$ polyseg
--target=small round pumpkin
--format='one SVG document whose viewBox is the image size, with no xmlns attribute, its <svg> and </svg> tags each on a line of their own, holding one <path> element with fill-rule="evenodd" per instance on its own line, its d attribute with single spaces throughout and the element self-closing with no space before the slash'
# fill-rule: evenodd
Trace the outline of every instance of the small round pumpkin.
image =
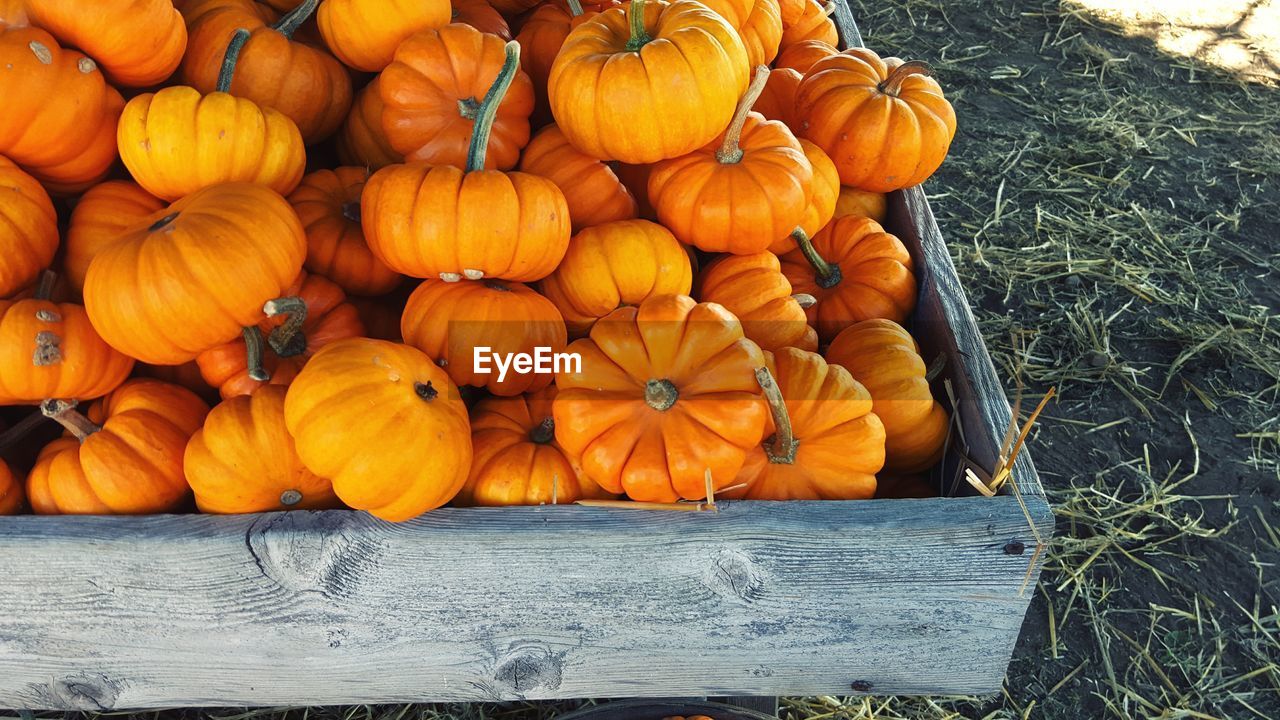
<svg viewBox="0 0 1280 720">
<path fill-rule="evenodd" d="M 183 19 L 170 0 L 96 0 L 87 3 L 82 0 L 37 0 L 28 4 L 28 10 L 34 23 L 50 32 L 66 43 L 80 49 L 95 59 L 114 85 L 128 87 L 146 87 L 160 84 L 176 70 L 186 49 L 187 33 Z"/>
<path fill-rule="evenodd" d="M 202 427 L 194 433 L 186 446 L 183 463 L 186 480 L 194 492 L 196 505 L 202 512 L 224 514 L 265 512 L 276 510 L 327 509 L 341 506 L 329 481 L 314 474 L 301 463 L 285 424 L 284 408 L 286 387 L 271 385 L 257 389 L 251 394 L 230 398 L 215 407 L 207 416 Z"/>
<path fill-rule="evenodd" d="M 783 30 L 778 0 L 706 0 L 705 4 L 722 17 L 736 30 L 745 47 L 749 66 L 769 65 L 773 61 L 778 52 Z"/>
<path fill-rule="evenodd" d="M 782 12 L 783 33 L 780 45 L 780 54 L 795 44 L 808 40 L 820 40 L 832 46 L 839 45 L 838 31 L 830 16 L 834 11 L 836 0 L 827 0 L 823 2 L 816 0 L 804 0 L 798 16 L 790 17 L 790 12 Z"/>
<path fill-rule="evenodd" d="M 0 156 L 0 298 L 9 296 L 35 281 L 40 272 L 49 266 L 57 250 L 59 242 L 56 211 L 48 194 L 38 182 L 5 157 Z"/>
<path fill-rule="evenodd" d="M 369 249 L 364 240 L 360 211 L 360 198 L 369 174 L 367 168 L 339 167 L 333 170 L 320 170 L 306 175 L 299 186 L 288 198 L 305 230 L 308 248 L 305 266 L 309 271 L 323 275 L 348 293 L 359 295 L 381 295 L 395 288 L 402 277 L 384 265 Z"/>
<path fill-rule="evenodd" d="M 836 202 L 835 217 L 842 217 L 848 215 L 860 217 L 867 217 L 881 224 L 885 222 L 887 215 L 887 196 L 883 193 L 862 190 L 842 185 Z"/>
<path fill-rule="evenodd" d="M 456 388 L 443 369 L 416 348 L 380 340 L 357 338 L 336 342 L 317 353 L 290 386 L 285 402 L 285 422 L 303 464 L 318 475 L 329 478 L 338 497 L 349 506 L 391 521 L 404 521 L 449 502 L 466 482 L 473 455 L 467 410 Z"/>
<path fill-rule="evenodd" d="M 807 140 L 801 139 L 800 144 L 814 171 L 814 179 L 811 185 L 812 193 L 803 218 L 799 224 L 800 228 L 811 236 L 816 234 L 829 223 L 834 216 L 840 188 L 838 172 L 832 160 L 815 144 Z M 782 243 L 775 242 L 769 247 L 772 252 L 787 252 L 795 246 L 789 235 L 784 237 Z"/>
<path fill-rule="evenodd" d="M 699 300 L 720 304 L 741 320 L 744 335 L 765 350 L 776 350 L 786 347 L 796 347 L 807 350 L 817 350 L 818 334 L 808 323 L 804 309 L 815 300 L 810 296 L 793 294 L 791 284 L 782 273 L 778 258 L 768 251 L 750 255 L 726 255 L 716 259 L 705 268 L 699 278 Z"/>
<path fill-rule="evenodd" d="M 347 66 L 364 72 L 379 72 L 390 64 L 398 46 L 407 38 L 419 30 L 441 27 L 451 22 L 452 10 L 447 0 L 327 0 L 319 5 L 316 15 L 318 28 L 330 51 Z"/>
<path fill-rule="evenodd" d="M 5 461 L 0 460 L 0 516 L 18 514 L 25 505 L 25 495 L 22 482 Z"/>
<path fill-rule="evenodd" d="M 117 242 L 129 228 L 145 217 L 165 208 L 167 204 L 149 193 L 137 184 L 129 181 L 114 180 L 97 184 L 81 196 L 72 211 L 66 234 L 63 264 L 68 280 L 78 290 L 82 290 L 91 260 L 103 249 Z"/>
<path fill-rule="evenodd" d="M 585 12 L 579 0 L 552 0 L 535 8 L 524 21 L 515 39 L 522 46 L 521 59 L 522 69 L 529 75 L 534 87 L 536 99 L 532 120 L 533 127 L 545 126 L 552 121 L 547 89 L 551 68 L 570 31 L 605 10 L 620 4 L 617 0 L 607 0 L 603 7 L 593 7 Z"/>
<path fill-rule="evenodd" d="M 509 41 L 513 38 L 510 28 L 505 18 L 486 0 L 451 0 L 451 22 L 469 25 L 483 32 L 496 35 L 505 41 Z"/>
<path fill-rule="evenodd" d="M 555 183 L 565 196 L 574 233 L 592 226 L 614 221 L 635 218 L 639 209 L 636 200 L 609 165 L 574 148 L 556 125 L 550 125 L 538 133 L 524 150 L 520 165 L 520 171 L 544 177 Z"/>
<path fill-rule="evenodd" d="M 108 393 L 124 382 L 135 362 L 109 346 L 93 328 L 83 307 L 72 303 L 56 303 L 42 299 L 0 300 L 0 404 L 34 404 L 46 398 L 92 399 Z"/>
<path fill-rule="evenodd" d="M 791 45 L 783 52 L 778 55 L 776 63 L 777 68 L 787 68 L 794 69 L 803 76 L 816 62 L 839 52 L 836 47 L 822 39 L 809 39 L 797 42 Z"/>
<path fill-rule="evenodd" d="M 337 139 L 337 151 L 339 159 L 346 165 L 361 166 L 374 170 L 404 161 L 404 157 L 391 147 L 382 124 L 383 103 L 381 98 L 379 77 L 375 77 L 370 83 L 359 91 L 350 113 L 340 130 Z"/>
<path fill-rule="evenodd" d="M 764 88 L 754 105 L 753 110 L 763 115 L 766 119 L 780 121 L 799 137 L 800 126 L 795 117 L 795 95 L 802 78 L 801 74 L 791 68 L 778 68 L 770 72 Z"/>
</svg>

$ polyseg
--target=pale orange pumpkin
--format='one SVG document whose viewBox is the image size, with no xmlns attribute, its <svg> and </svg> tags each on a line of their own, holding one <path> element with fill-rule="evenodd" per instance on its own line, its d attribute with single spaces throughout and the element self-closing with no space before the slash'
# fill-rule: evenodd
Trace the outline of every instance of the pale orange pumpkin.
<svg viewBox="0 0 1280 720">
<path fill-rule="evenodd" d="M 887 217 L 887 195 L 883 193 L 862 190 L 842 185 L 836 202 L 835 217 L 842 217 L 848 215 L 870 218 L 879 223 L 884 224 Z"/>
</svg>

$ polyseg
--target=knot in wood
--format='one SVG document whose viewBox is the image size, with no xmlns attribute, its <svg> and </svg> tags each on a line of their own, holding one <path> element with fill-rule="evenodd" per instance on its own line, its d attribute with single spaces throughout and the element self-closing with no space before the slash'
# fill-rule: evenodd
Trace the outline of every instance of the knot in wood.
<svg viewBox="0 0 1280 720">
<path fill-rule="evenodd" d="M 704 577 L 704 583 L 712 590 L 723 597 L 742 603 L 753 603 L 763 595 L 766 582 L 763 574 L 749 555 L 735 548 L 722 548 L 714 557 Z"/>
<path fill-rule="evenodd" d="M 554 653 L 547 647 L 538 644 L 513 648 L 498 664 L 495 670 L 495 682 L 502 690 L 502 694 L 512 694 L 522 698 L 529 693 L 535 692 L 541 694 L 558 689 L 561 684 L 564 659 L 564 653 Z"/>
<path fill-rule="evenodd" d="M 52 701 L 51 706 L 98 712 L 114 710 L 122 688 L 122 684 L 103 675 L 94 673 L 80 673 L 55 680 L 48 686 Z"/>
</svg>

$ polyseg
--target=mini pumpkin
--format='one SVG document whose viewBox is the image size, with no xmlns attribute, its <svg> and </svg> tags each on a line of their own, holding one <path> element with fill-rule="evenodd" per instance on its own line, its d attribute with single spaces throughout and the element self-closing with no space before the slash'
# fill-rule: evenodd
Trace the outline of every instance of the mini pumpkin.
<svg viewBox="0 0 1280 720">
<path fill-rule="evenodd" d="M 364 168 L 339 167 L 333 170 L 319 170 L 304 177 L 301 184 L 288 198 L 304 227 L 308 248 L 305 266 L 309 271 L 323 275 L 349 293 L 359 295 L 381 295 L 395 288 L 402 277 L 384 265 L 370 250 L 365 242 L 361 222 L 360 197 L 370 171 Z"/>
<path fill-rule="evenodd" d="M 804 0 L 798 16 L 791 17 L 791 11 L 781 13 L 784 31 L 780 43 L 780 54 L 795 44 L 808 40 L 820 40 L 832 46 L 839 45 L 838 31 L 830 17 L 836 8 L 836 0 L 827 0 L 823 2 L 816 0 Z"/>
<path fill-rule="evenodd" d="M 451 22 L 452 10 L 447 0 L 327 0 L 319 5 L 316 15 L 318 28 L 330 51 L 347 66 L 366 72 L 379 72 L 390 64 L 398 46 L 407 38 L 419 30 L 440 27 Z"/>
<path fill-rule="evenodd" d="M 25 505 L 25 495 L 22 482 L 5 461 L 0 460 L 0 516 L 18 514 Z"/>
<path fill-rule="evenodd" d="M 637 201 L 609 165 L 574 148 L 557 126 L 551 125 L 539 132 L 524 150 L 520 165 L 521 171 L 545 177 L 555 183 L 565 197 L 574 232 L 593 226 L 614 221 L 635 218 L 638 211 Z"/>
<path fill-rule="evenodd" d="M 808 323 L 804 309 L 815 301 L 811 296 L 793 294 L 791 284 L 782 273 L 778 258 L 768 251 L 750 255 L 726 255 L 716 259 L 705 268 L 699 278 L 699 300 L 721 304 L 741 321 L 744 334 L 765 350 L 776 350 L 786 347 L 796 347 L 807 350 L 817 350 L 818 334 Z"/>
<path fill-rule="evenodd" d="M 160 84 L 176 70 L 186 49 L 187 33 L 183 19 L 170 0 L 97 0 L 87 3 L 82 0 L 38 0 L 28 3 L 28 10 L 34 23 L 52 33 L 63 41 L 84 51 L 97 61 L 113 84 L 128 87 L 146 87 Z"/>
<path fill-rule="evenodd" d="M 885 222 L 887 215 L 887 196 L 883 193 L 862 190 L 842 185 L 836 202 L 835 217 L 842 217 L 848 215 L 867 217 L 881 224 Z"/>
<path fill-rule="evenodd" d="M 585 12 L 579 0 L 554 0 L 536 7 L 525 20 L 515 38 L 522 48 L 521 59 L 522 68 L 530 76 L 536 95 L 536 101 L 532 121 L 535 127 L 545 126 L 552 121 L 547 91 L 551 68 L 570 31 L 605 10 L 620 4 L 615 0 L 607 0 L 604 6 L 594 6 Z"/>
<path fill-rule="evenodd" d="M 783 52 L 778 55 L 776 63 L 776 68 L 792 68 L 802 75 L 808 72 L 813 65 L 820 60 L 840 52 L 835 46 L 822 39 L 807 39 L 792 44 Z"/>
<path fill-rule="evenodd" d="M 46 398 L 92 399 L 108 393 L 123 382 L 133 367 L 134 361 L 109 346 L 93 328 L 83 307 L 72 303 L 55 303 L 45 299 L 34 298 L 14 301 L 0 300 L 0 404 L 35 404 Z"/>
<path fill-rule="evenodd" d="M 513 38 L 510 28 L 505 18 L 486 0 L 451 0 L 452 13 L 451 18 L 452 23 L 461 23 L 469 25 L 483 32 L 496 35 L 505 41 L 509 41 Z"/>
<path fill-rule="evenodd" d="M 68 280 L 78 290 L 82 290 L 91 260 L 103 249 L 117 242 L 128 228 L 147 216 L 165 208 L 167 204 L 149 193 L 137 184 L 129 181 L 114 180 L 97 184 L 82 195 L 72 211 L 66 234 L 63 264 Z"/>
<path fill-rule="evenodd" d="M 748 63 L 752 67 L 771 64 L 778 52 L 783 30 L 778 0 L 706 0 L 705 4 L 722 17 L 736 30 L 746 49 Z"/>
<path fill-rule="evenodd" d="M 59 242 L 56 211 L 48 194 L 38 182 L 5 157 L 0 156 L 0 298 L 9 296 L 35 281 L 40 272 L 49 266 L 57 250 Z"/>
<path fill-rule="evenodd" d="M 383 104 L 381 99 L 379 78 L 375 77 L 370 83 L 359 91 L 350 113 L 340 130 L 337 140 L 337 151 L 339 159 L 345 164 L 365 167 L 373 170 L 404 161 L 404 156 L 393 149 L 387 139 L 382 123 Z"/>
<path fill-rule="evenodd" d="M 802 77 L 800 73 L 790 68 L 778 68 L 770 71 L 763 90 L 753 106 L 753 110 L 768 119 L 782 122 L 798 136 L 800 126 L 795 117 L 795 95 Z"/>
<path fill-rule="evenodd" d="M 833 162 L 822 149 L 810 141 L 801 139 L 800 144 L 814 171 L 814 178 L 811 186 L 812 192 L 804 216 L 799 224 L 800 228 L 811 236 L 816 234 L 829 223 L 834 216 L 840 189 L 838 172 Z M 782 243 L 774 242 L 769 249 L 775 252 L 787 252 L 794 246 L 789 235 L 784 237 Z"/>
</svg>

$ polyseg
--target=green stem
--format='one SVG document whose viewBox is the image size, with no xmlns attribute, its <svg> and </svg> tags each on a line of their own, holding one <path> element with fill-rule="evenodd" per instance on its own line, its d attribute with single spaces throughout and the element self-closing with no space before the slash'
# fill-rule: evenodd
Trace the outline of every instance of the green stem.
<svg viewBox="0 0 1280 720">
<path fill-rule="evenodd" d="M 630 29 L 630 36 L 625 49 L 632 52 L 639 51 L 643 46 L 652 41 L 652 37 L 646 31 L 644 17 L 644 8 L 645 0 L 632 0 L 627 10 Z"/>
<path fill-rule="evenodd" d="M 215 88 L 217 92 L 229 93 L 233 80 L 236 68 L 241 51 L 251 35 L 248 30 L 242 28 L 236 30 L 226 50 L 218 76 Z"/>
<path fill-rule="evenodd" d="M 824 289 L 830 288 L 840 283 L 842 279 L 842 274 L 840 266 L 826 262 L 817 251 L 807 233 L 802 228 L 798 227 L 790 234 L 796 241 L 801 252 L 815 270 L 815 280 L 818 286 Z"/>
<path fill-rule="evenodd" d="M 760 367 L 755 372 L 757 381 L 761 388 L 772 415 L 776 431 L 774 436 L 764 442 L 763 447 L 770 462 L 776 464 L 794 464 L 799 443 L 795 436 L 784 399 L 776 382 L 767 367 Z"/>
<path fill-rule="evenodd" d="M 716 153 L 716 158 L 720 164 L 735 164 L 741 161 L 744 154 L 739 145 L 741 135 L 746 119 L 754 104 L 764 89 L 770 70 L 765 66 L 756 66 L 754 75 L 746 92 L 740 100 L 734 115 L 727 129 L 721 146 Z"/>
<path fill-rule="evenodd" d="M 291 38 L 294 32 L 312 15 L 319 3 L 319 0 L 304 0 L 300 4 L 280 18 L 271 28 L 286 37 Z"/>
<path fill-rule="evenodd" d="M 579 17 L 584 13 L 580 0 L 566 0 L 569 8 L 571 17 Z"/>
<path fill-rule="evenodd" d="M 905 62 L 890 72 L 886 79 L 878 84 L 878 88 L 881 92 L 896 97 L 900 94 L 902 83 L 910 76 L 914 74 L 933 75 L 932 68 L 923 61 L 914 60 Z"/>
<path fill-rule="evenodd" d="M 304 300 L 297 296 L 285 296 L 268 301 L 262 309 L 269 318 L 287 313 L 288 317 L 284 323 L 272 330 L 267 339 L 269 345 L 279 357 L 292 357 L 303 353 L 307 346 L 303 325 L 308 315 L 308 308 Z"/>
<path fill-rule="evenodd" d="M 480 171 L 484 168 L 489 140 L 498 108 L 519 69 L 520 44 L 511 40 L 505 47 L 505 61 L 498 75 L 482 100 L 474 126 L 467 157 L 466 172 Z"/>
<path fill-rule="evenodd" d="M 40 410 L 43 415 L 56 421 L 73 434 L 79 441 L 83 442 L 91 435 L 101 430 L 101 426 L 93 422 L 75 410 L 76 404 L 75 400 L 46 399 L 40 405 Z"/>
<path fill-rule="evenodd" d="M 266 382 L 270 380 L 270 375 L 263 366 L 263 340 L 261 332 L 257 326 L 250 326 L 242 328 L 242 333 L 246 348 L 246 354 L 248 373 L 251 379 L 260 382 Z"/>
</svg>

